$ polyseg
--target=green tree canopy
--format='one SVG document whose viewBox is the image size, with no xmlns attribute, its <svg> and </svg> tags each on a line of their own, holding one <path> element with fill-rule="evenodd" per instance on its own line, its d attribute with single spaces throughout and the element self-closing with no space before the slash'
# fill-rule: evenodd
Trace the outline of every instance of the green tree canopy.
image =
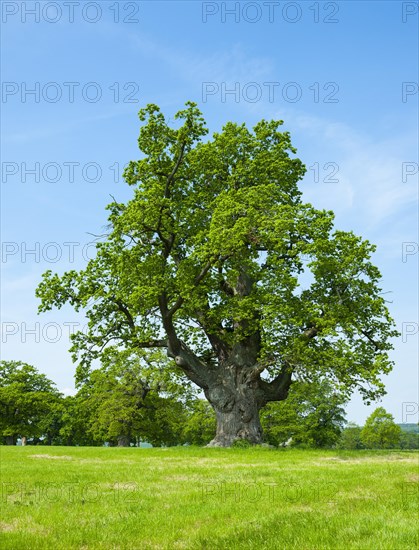
<svg viewBox="0 0 419 550">
<path fill-rule="evenodd" d="M 107 347 L 129 350 L 165 350 L 187 378 L 203 389 L 217 416 L 217 433 L 212 445 L 229 445 L 241 438 L 257 443 L 263 440 L 258 411 L 268 402 L 286 399 L 294 375 L 309 381 L 327 376 L 348 395 L 356 388 L 369 400 L 385 393 L 380 376 L 393 367 L 388 355 L 391 337 L 397 335 L 382 294 L 379 271 L 370 261 L 375 247 L 359 236 L 333 228 L 333 214 L 303 202 L 298 186 L 306 168 L 295 155 L 289 133 L 281 131 L 282 120 L 261 120 L 251 131 L 245 124 L 227 123 L 220 132 L 205 140 L 207 130 L 201 113 L 193 102 L 176 114 L 174 127 L 170 126 L 159 108 L 152 103 L 140 111 L 141 129 L 138 141 L 141 157 L 130 162 L 123 175 L 133 190 L 133 198 L 125 204 L 115 200 L 109 204 L 109 234 L 97 244 L 97 254 L 81 272 L 70 271 L 61 276 L 47 271 L 37 290 L 43 312 L 68 303 L 87 314 L 89 331 L 73 335 L 72 353 L 79 363 L 78 378 L 87 377 L 91 362 L 101 357 Z"/>
<path fill-rule="evenodd" d="M 337 442 L 345 422 L 345 412 L 343 406 L 347 400 L 344 394 L 336 391 L 328 380 L 324 379 L 316 382 L 295 382 L 291 387 L 288 398 L 283 401 L 269 404 L 261 410 L 261 421 L 265 436 L 268 443 L 278 446 L 290 440 L 292 445 L 302 445 L 310 447 L 331 447 Z"/>
<path fill-rule="evenodd" d="M 61 395 L 57 390 L 53 382 L 31 365 L 20 361 L 0 361 L 0 432 L 6 439 L 8 443 L 14 443 L 17 437 L 42 437 L 48 429 L 47 420 L 54 410 Z"/>
<path fill-rule="evenodd" d="M 213 408 L 211 406 L 206 400 L 200 399 L 196 399 L 190 403 L 185 412 L 185 419 L 182 432 L 182 440 L 192 445 L 206 445 L 213 439 L 216 432 L 216 420 Z"/>
<path fill-rule="evenodd" d="M 399 426 L 395 424 L 393 416 L 382 407 L 378 407 L 368 418 L 361 432 L 361 440 L 365 447 L 375 449 L 381 449 L 398 447 L 400 443 L 401 430 Z"/>
<path fill-rule="evenodd" d="M 339 448 L 351 450 L 355 449 L 359 449 L 364 448 L 361 439 L 361 434 L 362 428 L 354 423 L 350 422 L 344 429 L 341 434 L 338 444 Z"/>
<path fill-rule="evenodd" d="M 90 430 L 90 422 L 89 409 L 79 393 L 73 396 L 68 396 L 63 399 L 61 405 L 62 411 L 58 435 L 55 440 L 58 444 L 70 446 L 77 445 L 83 445 L 94 446 L 103 444 L 103 440 L 95 439 Z"/>
<path fill-rule="evenodd" d="M 411 431 L 405 431 L 402 429 L 400 436 L 400 448 L 405 449 L 419 449 L 419 433 L 418 433 Z"/>
<path fill-rule="evenodd" d="M 114 348 L 109 348 L 104 354 L 101 368 L 93 370 L 83 384 L 78 393 L 79 408 L 88 425 L 88 431 L 96 441 L 115 443 L 121 446 L 126 446 L 140 438 L 156 445 L 174 445 L 181 439 L 183 411 L 182 400 L 186 402 L 192 398 L 194 393 L 190 385 L 177 382 L 179 375 L 168 363 L 168 359 L 158 350 L 153 354 L 142 354 L 141 350 L 117 352 Z"/>
</svg>

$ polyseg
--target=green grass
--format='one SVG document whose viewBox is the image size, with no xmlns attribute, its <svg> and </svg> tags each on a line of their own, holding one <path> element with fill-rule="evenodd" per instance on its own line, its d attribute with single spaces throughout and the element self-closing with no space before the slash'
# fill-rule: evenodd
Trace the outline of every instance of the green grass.
<svg viewBox="0 0 419 550">
<path fill-rule="evenodd" d="M 195 448 L 141 449 L 49 447 L 0 447 L 2 489 L 1 512 L 1 549 L 152 549 L 288 549 L 311 550 L 317 549 L 406 550 L 418 548 L 419 452 L 319 451 L 255 449 L 207 449 Z"/>
</svg>

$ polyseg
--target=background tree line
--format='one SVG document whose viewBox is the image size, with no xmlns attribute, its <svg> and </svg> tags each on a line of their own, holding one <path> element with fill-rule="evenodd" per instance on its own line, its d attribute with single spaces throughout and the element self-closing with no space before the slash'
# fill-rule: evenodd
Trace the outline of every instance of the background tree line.
<svg viewBox="0 0 419 550">
<path fill-rule="evenodd" d="M 65 397 L 58 391 L 54 383 L 32 366 L 19 361 L 0 361 L 0 444 L 16 444 L 19 438 L 25 444 L 52 445 L 129 446 L 147 442 L 153 446 L 194 445 L 205 445 L 213 439 L 216 428 L 215 414 L 207 400 L 201 399 L 192 385 L 186 386 L 165 363 L 166 359 L 157 353 L 154 357 L 147 356 L 147 363 L 127 352 L 122 354 L 110 351 L 102 361 L 102 367 L 92 371 L 82 382 L 76 395 Z M 309 448 L 378 449 L 392 448 L 419 449 L 418 425 L 408 425 L 403 431 L 390 414 L 380 407 L 373 412 L 362 427 L 346 422 L 344 406 L 348 400 L 327 379 L 293 383 L 287 400 L 270 403 L 261 411 L 261 420 L 266 443 L 278 447 L 290 445 Z"/>
</svg>

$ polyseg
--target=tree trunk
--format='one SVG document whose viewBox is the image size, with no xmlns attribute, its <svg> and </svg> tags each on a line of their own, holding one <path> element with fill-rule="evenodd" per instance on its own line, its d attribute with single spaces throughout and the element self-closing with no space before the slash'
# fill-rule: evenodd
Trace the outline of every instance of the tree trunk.
<svg viewBox="0 0 419 550">
<path fill-rule="evenodd" d="M 6 445 L 15 445 L 15 440 L 14 436 L 10 435 L 12 436 L 6 436 Z"/>
<path fill-rule="evenodd" d="M 120 447 L 129 447 L 130 445 L 130 438 L 127 436 L 119 436 L 117 440 L 117 446 Z"/>
<path fill-rule="evenodd" d="M 26 446 L 27 442 L 27 438 L 26 436 L 22 436 L 21 438 L 21 442 L 22 446 Z"/>
<path fill-rule="evenodd" d="M 259 410 L 253 406 L 253 404 L 242 401 L 234 402 L 232 410 L 218 410 L 214 404 L 213 407 L 216 413 L 217 422 L 216 437 L 207 445 L 210 447 L 230 447 L 236 440 L 246 440 L 253 444 L 259 444 L 263 443 L 262 430 L 259 417 Z"/>
<path fill-rule="evenodd" d="M 262 396 L 256 380 L 249 380 L 247 375 L 249 371 L 239 367 L 226 367 L 224 371 L 221 382 L 219 380 L 205 391 L 206 397 L 214 409 L 216 414 L 217 423 L 216 436 L 207 446 L 212 447 L 228 447 L 238 440 L 246 440 L 252 444 L 259 444 L 263 442 L 262 430 L 259 417 L 260 408 L 266 403 Z"/>
<path fill-rule="evenodd" d="M 270 401 L 280 401 L 286 399 L 292 380 L 292 373 L 286 363 L 275 378 L 269 382 L 260 379 L 260 367 L 251 366 L 244 361 L 244 356 L 240 357 L 235 353 L 234 358 L 234 364 L 221 364 L 217 374 L 210 379 L 207 378 L 207 386 L 204 390 L 206 397 L 215 411 L 217 422 L 216 436 L 207 446 L 212 447 L 228 447 L 238 440 L 245 440 L 253 444 L 262 444 L 263 436 L 259 415 L 260 409 Z"/>
</svg>

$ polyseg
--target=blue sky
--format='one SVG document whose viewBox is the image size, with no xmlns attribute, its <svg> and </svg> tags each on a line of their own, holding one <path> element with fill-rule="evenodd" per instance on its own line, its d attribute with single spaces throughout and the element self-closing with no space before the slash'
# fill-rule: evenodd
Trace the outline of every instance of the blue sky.
<svg viewBox="0 0 419 550">
<path fill-rule="evenodd" d="M 74 366 L 68 353 L 70 326 L 83 326 L 83 319 L 69 309 L 38 316 L 34 291 L 45 269 L 59 272 L 82 267 L 91 253 L 91 234 L 101 233 L 106 222 L 104 207 L 113 195 L 120 200 L 128 199 L 133 191 L 121 181 L 122 165 L 137 157 L 138 111 L 145 103 L 157 103 L 170 118 L 188 99 L 198 102 L 212 133 L 229 120 L 254 124 L 261 118 L 282 119 L 308 171 L 301 185 L 305 199 L 318 207 L 335 210 L 337 228 L 351 229 L 378 245 L 374 259 L 383 274 L 382 284 L 402 337 L 395 342 L 395 370 L 385 378 L 388 393 L 382 403 L 399 421 L 417 422 L 418 384 L 418 80 L 418 3 L 397 1 L 293 2 L 124 2 L 2 2 L 2 359 L 19 359 L 31 363 L 54 380 L 62 391 L 73 388 Z M 356 395 L 348 407 L 348 419 L 362 423 L 376 405 L 368 409 Z"/>
</svg>

